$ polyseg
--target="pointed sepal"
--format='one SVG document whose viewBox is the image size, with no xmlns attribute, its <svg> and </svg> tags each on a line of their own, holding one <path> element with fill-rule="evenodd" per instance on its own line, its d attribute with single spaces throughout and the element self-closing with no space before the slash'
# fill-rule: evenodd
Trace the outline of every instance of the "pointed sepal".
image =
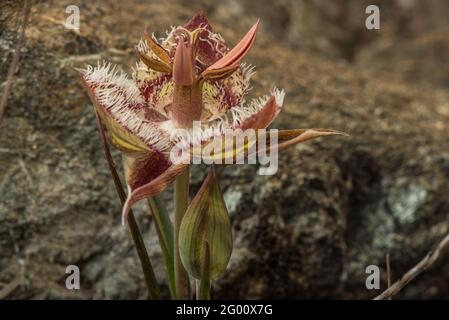
<svg viewBox="0 0 449 320">
<path fill-rule="evenodd" d="M 159 59 L 166 64 L 169 65 L 171 64 L 171 59 L 167 51 L 158 43 L 153 38 L 147 30 L 144 33 L 145 38 L 148 45 L 151 50 L 158 58 Z"/>
<path fill-rule="evenodd" d="M 237 64 L 244 58 L 251 48 L 255 40 L 259 24 L 259 19 L 248 32 L 233 49 L 232 49 L 224 56 L 206 69 L 203 73 L 203 75 L 213 70 L 220 70 L 227 67 Z"/>
<path fill-rule="evenodd" d="M 144 53 L 141 52 L 137 50 L 136 52 L 138 55 L 141 61 L 149 68 L 155 71 L 163 73 L 171 73 L 172 69 L 170 65 L 162 61 L 153 58 Z"/>
</svg>

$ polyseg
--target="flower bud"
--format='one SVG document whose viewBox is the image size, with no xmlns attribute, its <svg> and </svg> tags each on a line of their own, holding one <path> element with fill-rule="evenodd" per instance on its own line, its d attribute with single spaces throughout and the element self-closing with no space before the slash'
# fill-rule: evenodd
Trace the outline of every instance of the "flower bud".
<svg viewBox="0 0 449 320">
<path fill-rule="evenodd" d="M 181 260 L 184 266 L 190 275 L 197 279 L 201 279 L 201 275 L 204 273 L 205 253 L 205 243 L 207 243 L 209 248 L 209 275 L 211 280 L 217 278 L 226 270 L 232 251 L 232 231 L 228 212 L 217 180 L 213 166 L 196 196 L 192 201 L 181 223 L 179 234 L 179 247 Z"/>
</svg>

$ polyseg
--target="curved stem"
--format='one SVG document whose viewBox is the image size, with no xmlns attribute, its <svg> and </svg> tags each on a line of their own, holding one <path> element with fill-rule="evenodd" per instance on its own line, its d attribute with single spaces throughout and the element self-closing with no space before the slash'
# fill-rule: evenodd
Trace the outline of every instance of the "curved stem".
<svg viewBox="0 0 449 320">
<path fill-rule="evenodd" d="M 153 268 L 140 231 L 136 220 L 132 211 L 130 211 L 128 217 L 128 222 L 130 229 L 138 254 L 144 275 L 150 298 L 155 299 L 160 299 L 160 291 L 155 276 Z M 100 137 L 102 143 L 104 155 L 107 161 L 110 172 L 113 179 L 116 191 L 123 206 L 126 200 L 126 195 L 124 191 L 123 186 L 117 172 L 108 146 L 103 128 L 97 113 L 96 115 L 96 119 Z"/>
<path fill-rule="evenodd" d="M 131 211 L 128 217 L 128 224 L 132 235 L 141 264 L 149 294 L 152 299 L 160 299 L 160 292 L 151 262 L 148 255 L 143 239 L 136 220 L 134 215 Z"/>
</svg>

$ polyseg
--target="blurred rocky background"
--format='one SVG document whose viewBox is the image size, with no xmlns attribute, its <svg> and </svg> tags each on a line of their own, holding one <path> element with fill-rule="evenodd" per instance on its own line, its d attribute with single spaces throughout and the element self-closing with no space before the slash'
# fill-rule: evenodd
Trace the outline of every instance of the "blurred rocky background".
<svg viewBox="0 0 449 320">
<path fill-rule="evenodd" d="M 449 1 L 390 0 L 376 1 L 353 0 L 201 1 L 103 0 L 50 0 L 33 2 L 31 18 L 9 102 L 0 124 L 0 298 L 85 298 L 136 299 L 145 297 L 145 289 L 137 256 L 127 229 L 120 225 L 120 206 L 104 160 L 95 125 L 94 112 L 74 69 L 104 58 L 128 69 L 135 62 L 133 47 L 146 27 L 160 35 L 171 25 L 184 24 L 197 10 L 205 10 L 215 28 L 233 45 L 260 16 L 262 25 L 248 61 L 258 66 L 252 96 L 264 95 L 276 84 L 287 91 L 284 110 L 273 126 L 282 128 L 327 127 L 349 132 L 350 138 L 333 137 L 300 145 L 281 155 L 279 172 L 274 176 L 259 176 L 255 165 L 226 167 L 221 171 L 222 185 L 234 228 L 235 245 L 228 272 L 214 284 L 213 298 L 347 298 L 366 299 L 374 297 L 386 288 L 385 255 L 390 254 L 394 281 L 420 260 L 449 230 L 449 29 Z M 431 268 L 408 285 L 396 298 L 449 298 L 449 257 L 447 253 Z M 23 1 L 0 0 L 0 85 L 3 89 L 15 45 Z M 150 222 L 148 210 L 142 203 L 136 210 L 158 276 L 167 294 L 161 257 L 154 228 Z M 70 291 L 65 288 L 65 269 L 71 263 L 81 268 L 81 290 Z M 80 32 L 65 29 L 66 6 L 79 5 L 81 16 Z M 367 290 L 365 267 L 372 264 L 381 267 L 381 290 Z M 380 30 L 367 30 L 365 9 L 368 4 L 377 4 L 381 11 Z M 196 167 L 192 173 L 193 192 L 198 188 L 205 174 L 204 168 Z M 163 196 L 170 205 L 167 191 Z"/>
</svg>

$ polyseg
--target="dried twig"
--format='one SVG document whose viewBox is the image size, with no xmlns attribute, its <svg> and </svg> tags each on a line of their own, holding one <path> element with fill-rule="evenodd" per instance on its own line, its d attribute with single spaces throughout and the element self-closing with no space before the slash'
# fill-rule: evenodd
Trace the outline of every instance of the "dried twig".
<svg viewBox="0 0 449 320">
<path fill-rule="evenodd" d="M 9 68 L 8 73 L 3 92 L 0 102 L 0 121 L 3 114 L 9 97 L 13 81 L 13 78 L 17 68 L 19 60 L 20 54 L 21 49 L 25 41 L 25 31 L 28 23 L 30 12 L 31 4 L 31 0 L 25 0 L 24 5 L 23 14 L 23 18 L 21 26 L 20 34 L 19 34 L 14 53 L 12 61 Z"/>
<path fill-rule="evenodd" d="M 18 278 L 16 278 L 11 281 L 11 282 L 7 284 L 1 289 L 0 290 L 0 300 L 7 299 L 21 284 L 21 280 Z"/>
<path fill-rule="evenodd" d="M 431 251 L 415 266 L 406 273 L 402 278 L 397 281 L 391 286 L 386 290 L 373 299 L 376 300 L 382 300 L 386 299 L 395 295 L 411 281 L 417 276 L 424 271 L 434 264 L 439 257 L 442 252 L 449 247 L 449 233 L 437 246 L 433 252 Z"/>
</svg>

